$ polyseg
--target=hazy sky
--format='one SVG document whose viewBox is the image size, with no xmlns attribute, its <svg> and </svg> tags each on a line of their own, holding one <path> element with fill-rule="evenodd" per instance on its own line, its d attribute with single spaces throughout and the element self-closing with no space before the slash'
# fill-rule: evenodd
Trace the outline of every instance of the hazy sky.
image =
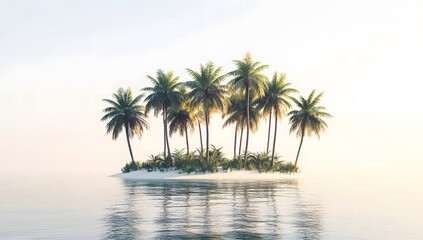
<svg viewBox="0 0 423 240">
<path fill-rule="evenodd" d="M 321 102 L 335 118 L 328 120 L 329 128 L 319 141 L 314 137 L 305 139 L 299 163 L 304 172 L 351 174 L 368 174 L 375 172 L 404 175 L 417 174 L 423 166 L 421 139 L 423 132 L 423 109 L 419 97 L 423 80 L 423 2 L 418 0 L 379 1 L 375 0 L 351 1 L 184 1 L 152 1 L 0 1 L 0 98 L 2 104 L 0 131 L 0 174 L 25 172 L 50 174 L 58 168 L 65 173 L 93 172 L 111 174 L 118 171 L 124 163 L 130 160 L 125 138 L 121 137 L 115 142 L 106 134 L 105 123 L 100 121 L 105 104 L 100 99 L 107 98 L 120 87 L 131 87 L 137 94 L 141 88 L 150 85 L 145 75 L 154 75 L 157 68 L 174 71 L 184 81 L 189 79 L 184 68 L 198 69 L 199 64 L 212 60 L 226 71 L 233 69 L 232 60 L 241 58 L 248 50 L 253 58 L 271 66 L 267 74 L 277 71 L 286 73 L 288 81 L 305 96 L 315 89 L 326 92 Z M 140 140 L 133 139 L 134 156 L 140 161 L 162 150 L 162 131 L 160 119 L 150 117 L 151 128 Z M 277 152 L 284 159 L 293 160 L 300 140 L 288 134 L 287 119 L 284 119 L 278 132 Z M 230 157 L 233 144 L 233 126 L 222 130 L 220 117 L 216 116 L 212 124 L 211 143 L 224 147 Z M 251 151 L 265 150 L 267 124 L 263 120 L 260 131 L 251 136 Z M 184 138 L 176 136 L 171 139 L 171 148 L 185 148 Z M 191 134 L 191 148 L 199 147 L 198 132 Z"/>
</svg>

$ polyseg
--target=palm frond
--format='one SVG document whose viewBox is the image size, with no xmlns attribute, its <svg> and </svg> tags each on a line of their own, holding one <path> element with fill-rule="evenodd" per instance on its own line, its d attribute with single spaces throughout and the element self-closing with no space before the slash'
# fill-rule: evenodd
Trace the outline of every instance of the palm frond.
<svg viewBox="0 0 423 240">
<path fill-rule="evenodd" d="M 304 133 L 304 135 L 310 136 L 314 133 L 319 139 L 321 133 L 324 132 L 327 127 L 327 123 L 325 122 L 323 118 L 330 118 L 333 116 L 326 112 L 325 113 L 326 108 L 322 106 L 317 105 L 324 93 L 321 93 L 316 96 L 315 89 L 310 94 L 307 99 L 301 96 L 300 95 L 299 99 L 292 98 L 292 101 L 296 104 L 299 109 L 290 111 L 288 114 L 290 116 L 289 123 L 291 125 L 290 129 L 290 133 L 296 132 L 297 137 L 302 137 Z"/>
<path fill-rule="evenodd" d="M 119 88 L 117 92 L 113 94 L 115 101 L 108 99 L 102 99 L 106 102 L 113 106 L 107 107 L 102 111 L 106 113 L 101 119 L 101 121 L 109 121 L 106 125 L 107 134 L 112 133 L 112 138 L 113 140 L 117 139 L 119 135 L 123 130 L 125 128 L 129 128 L 125 130 L 128 131 L 128 136 L 132 137 L 134 135 L 134 131 L 140 138 L 142 133 L 145 129 L 148 129 L 148 124 L 146 120 L 146 116 L 144 112 L 144 107 L 137 104 L 142 100 L 143 95 L 138 95 L 134 98 L 133 98 L 131 89 L 129 88 L 125 90 L 123 88 Z"/>
</svg>

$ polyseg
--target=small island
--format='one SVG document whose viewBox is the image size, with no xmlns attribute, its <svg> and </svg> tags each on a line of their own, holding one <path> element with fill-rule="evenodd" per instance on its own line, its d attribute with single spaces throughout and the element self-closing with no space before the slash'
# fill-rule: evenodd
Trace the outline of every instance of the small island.
<svg viewBox="0 0 423 240">
<path fill-rule="evenodd" d="M 120 173 L 111 176 L 116 177 L 124 179 L 147 180 L 203 180 L 226 181 L 269 181 L 276 180 L 297 179 L 301 176 L 297 174 L 293 175 L 284 173 L 272 172 L 267 172 L 261 173 L 255 170 L 251 171 L 239 170 L 224 172 L 220 171 L 216 173 L 193 173 L 189 174 L 185 172 L 176 170 L 172 170 L 164 172 L 156 171 L 149 172 L 149 171 L 142 169 L 143 170 L 132 171 L 128 173 Z"/>
<path fill-rule="evenodd" d="M 318 137 L 328 127 L 324 119 L 332 117 L 319 103 L 323 93 L 317 94 L 314 89 L 307 98 L 301 96 L 293 97 L 298 91 L 285 81 L 286 75 L 275 72 L 271 78 L 267 78 L 262 72 L 270 67 L 253 60 L 248 52 L 241 60 L 234 60 L 235 70 L 222 74 L 222 67 L 215 67 L 213 61 L 201 66 L 199 71 L 185 69 L 192 79 L 186 82 L 179 82 L 179 77 L 159 69 L 154 77 L 146 76 L 152 82 L 152 87 L 144 87 L 141 94 L 134 96 L 130 88 L 126 89 L 121 88 L 113 95 L 114 99 L 102 99 L 110 105 L 103 110 L 105 114 L 100 120 L 108 121 L 106 126 L 107 132 L 112 134 L 112 139 L 116 140 L 121 132 L 125 133 L 131 160 L 121 169 L 122 173 L 113 176 L 127 179 L 226 180 L 267 180 L 292 178 L 294 174 L 299 172 L 298 161 L 304 137 L 314 134 Z M 161 116 L 163 123 L 163 152 L 157 155 L 150 155 L 148 160 L 141 162 L 134 160 L 130 139 L 136 134 L 140 139 L 143 132 L 150 128 L 147 119 L 150 112 L 156 117 Z M 210 144 L 209 124 L 213 114 L 220 114 L 225 120 L 223 128 L 234 124 L 234 136 L 233 157 L 229 159 L 225 157 L 221 148 Z M 300 140 L 295 162 L 281 160 L 276 153 L 277 125 L 285 116 L 289 116 L 290 133 L 295 133 Z M 248 150 L 250 132 L 255 132 L 259 127 L 259 123 L 262 118 L 268 118 L 267 146 L 265 151 L 253 153 Z M 175 132 L 186 138 L 186 150 L 175 150 L 172 154 L 169 139 Z M 197 127 L 200 138 L 200 148 L 190 152 L 189 136 L 188 132 L 193 132 Z M 270 147 L 272 120 L 274 122 L 273 143 Z M 203 146 L 202 126 L 205 126 L 205 146 Z M 245 145 L 242 149 L 244 133 L 245 131 Z M 141 105 L 141 101 L 145 101 L 145 106 Z M 291 110 L 293 104 L 297 108 Z M 225 84 L 226 79 L 230 80 Z"/>
</svg>

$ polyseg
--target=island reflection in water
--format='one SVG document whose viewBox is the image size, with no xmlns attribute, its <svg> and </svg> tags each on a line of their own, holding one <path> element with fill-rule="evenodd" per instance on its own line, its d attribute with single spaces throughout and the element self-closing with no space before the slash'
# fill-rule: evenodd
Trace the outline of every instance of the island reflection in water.
<svg viewBox="0 0 423 240">
<path fill-rule="evenodd" d="M 199 239 L 205 238 L 224 239 L 322 239 L 321 209 L 317 196 L 302 194 L 298 183 L 295 179 L 278 182 L 219 182 L 153 181 L 149 182 L 122 180 L 123 195 L 116 197 L 116 201 L 108 210 L 105 219 L 106 231 L 104 239 Z"/>
</svg>

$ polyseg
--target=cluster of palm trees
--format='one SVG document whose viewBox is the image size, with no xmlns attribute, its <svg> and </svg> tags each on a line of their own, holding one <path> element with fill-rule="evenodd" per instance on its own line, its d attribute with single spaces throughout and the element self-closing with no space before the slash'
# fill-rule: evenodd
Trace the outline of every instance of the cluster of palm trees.
<svg viewBox="0 0 423 240">
<path fill-rule="evenodd" d="M 314 89 L 308 98 L 301 97 L 297 99 L 291 96 L 298 91 L 291 87 L 291 83 L 287 83 L 285 75 L 275 72 L 272 78 L 268 79 L 263 73 L 269 66 L 253 60 L 248 52 L 241 60 L 234 60 L 235 70 L 222 75 L 222 67 L 217 67 L 211 62 L 200 66 L 199 70 L 185 69 L 191 77 L 191 81 L 179 82 L 179 77 L 170 72 L 158 69 L 155 76 L 147 76 L 153 86 L 141 89 L 148 95 L 141 94 L 133 97 L 131 89 L 120 89 L 114 95 L 114 100 L 104 99 L 110 106 L 104 109 L 105 114 L 101 120 L 109 121 L 106 126 L 108 133 L 112 133 L 112 138 L 116 139 L 121 131 L 125 130 L 132 163 L 135 164 L 129 139 L 135 134 L 141 137 L 143 131 L 148 130 L 147 114 L 153 111 L 154 116 L 162 115 L 163 125 L 163 151 L 164 157 L 172 161 L 169 138 L 177 132 L 186 138 L 186 153 L 190 154 L 188 132 L 192 132 L 198 124 L 200 139 L 200 152 L 204 152 L 201 125 L 205 125 L 206 132 L 205 139 L 205 160 L 209 164 L 210 150 L 210 139 L 209 128 L 211 116 L 217 112 L 226 118 L 223 127 L 233 124 L 235 125 L 233 158 L 242 158 L 246 167 L 250 131 L 257 131 L 261 117 L 268 117 L 269 123 L 266 152 L 269 152 L 272 118 L 274 118 L 274 130 L 271 154 L 271 167 L 274 163 L 277 129 L 278 122 L 286 115 L 290 116 L 289 122 L 291 126 L 290 132 L 295 132 L 301 139 L 295 163 L 296 167 L 304 136 L 314 133 L 319 137 L 321 132 L 328 126 L 323 118 L 332 116 L 323 107 L 318 105 L 323 93 L 316 95 Z M 241 147 L 244 129 L 246 133 L 243 157 L 241 153 Z M 299 109 L 288 112 L 292 106 L 293 102 Z M 239 149 L 237 149 L 237 139 L 239 133 Z M 140 103 L 144 97 L 145 108 Z M 223 82 L 229 78 L 227 84 Z"/>
</svg>

